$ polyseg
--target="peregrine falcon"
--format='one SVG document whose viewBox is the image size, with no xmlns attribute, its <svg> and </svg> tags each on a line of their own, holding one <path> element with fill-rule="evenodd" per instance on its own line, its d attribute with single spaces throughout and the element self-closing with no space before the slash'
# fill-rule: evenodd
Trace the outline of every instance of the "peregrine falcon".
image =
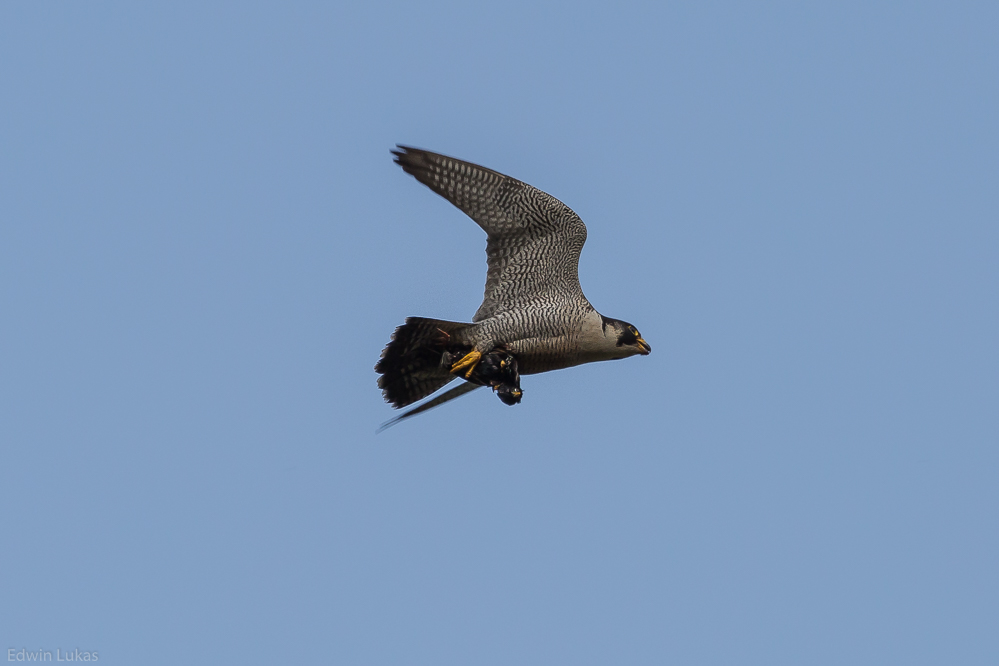
<svg viewBox="0 0 999 666">
<path fill-rule="evenodd" d="M 385 400 L 400 409 L 433 393 L 459 376 L 467 381 L 386 424 L 392 423 L 439 405 L 483 385 L 491 385 L 508 405 L 520 401 L 519 377 L 592 362 L 650 354 L 651 348 L 632 324 L 598 314 L 585 297 L 578 280 L 578 259 L 586 238 L 586 227 L 580 218 L 559 200 L 525 183 L 483 167 L 435 153 L 399 145 L 392 153 L 403 170 L 463 211 L 487 233 L 487 273 L 484 298 L 470 324 L 409 316 L 395 331 L 375 368 Z"/>
</svg>

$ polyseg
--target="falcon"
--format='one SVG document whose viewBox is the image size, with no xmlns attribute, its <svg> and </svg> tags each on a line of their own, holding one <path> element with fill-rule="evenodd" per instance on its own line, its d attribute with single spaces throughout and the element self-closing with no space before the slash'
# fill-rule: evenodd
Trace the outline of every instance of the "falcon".
<svg viewBox="0 0 999 666">
<path fill-rule="evenodd" d="M 650 354 L 651 348 L 632 324 L 600 315 L 585 298 L 578 279 L 578 260 L 587 235 L 583 221 L 561 201 L 530 185 L 487 168 L 435 153 L 401 145 L 391 152 L 403 170 L 463 211 L 486 232 L 488 268 L 483 302 L 469 323 L 410 317 L 396 329 L 375 368 L 384 399 L 398 409 L 429 396 L 459 376 L 465 382 L 385 424 L 383 428 L 485 385 L 505 388 L 507 405 L 520 401 L 519 375 L 514 386 L 509 379 L 493 380 L 494 370 L 512 356 L 516 363 L 512 374 L 529 375 L 588 363 Z"/>
</svg>

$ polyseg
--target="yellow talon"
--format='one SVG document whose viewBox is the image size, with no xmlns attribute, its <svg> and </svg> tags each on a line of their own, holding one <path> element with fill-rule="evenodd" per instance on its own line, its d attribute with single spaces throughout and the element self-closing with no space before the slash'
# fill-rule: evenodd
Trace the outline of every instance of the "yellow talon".
<svg viewBox="0 0 999 666">
<path fill-rule="evenodd" d="M 450 371 L 452 374 L 457 373 L 467 368 L 467 371 L 464 375 L 466 379 L 470 377 L 482 356 L 481 352 L 473 350 L 467 354 L 457 362 L 453 364 Z"/>
</svg>

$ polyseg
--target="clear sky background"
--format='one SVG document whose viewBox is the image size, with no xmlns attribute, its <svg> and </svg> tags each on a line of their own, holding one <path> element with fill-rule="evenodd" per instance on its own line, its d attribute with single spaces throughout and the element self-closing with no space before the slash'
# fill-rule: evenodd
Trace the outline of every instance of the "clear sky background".
<svg viewBox="0 0 999 666">
<path fill-rule="evenodd" d="M 999 12 L 995 3 L 682 3 L 678 4 L 476 3 L 120 4 L 4 3 L 0 14 L 0 649 L 95 650 L 107 664 L 996 664 L 999 657 Z M 636 324 L 653 347 L 653 355 L 524 378 L 524 402 L 510 408 L 483 390 L 377 435 L 375 429 L 396 413 L 382 402 L 372 367 L 395 326 L 410 314 L 468 321 L 480 302 L 485 275 L 484 234 L 471 221 L 393 164 L 388 151 L 397 141 L 449 154 L 519 177 L 565 201 L 589 226 L 580 269 L 583 288 L 598 311 Z"/>
</svg>

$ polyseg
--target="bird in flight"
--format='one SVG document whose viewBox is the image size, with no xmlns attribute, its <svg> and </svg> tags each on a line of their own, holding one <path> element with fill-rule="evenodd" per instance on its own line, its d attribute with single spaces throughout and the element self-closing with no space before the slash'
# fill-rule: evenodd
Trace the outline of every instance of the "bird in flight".
<svg viewBox="0 0 999 666">
<path fill-rule="evenodd" d="M 572 210 L 554 197 L 525 183 L 484 167 L 435 153 L 401 145 L 391 152 L 403 170 L 463 211 L 486 232 L 488 266 L 484 297 L 470 324 L 411 316 L 397 328 L 375 367 L 385 400 L 400 409 L 427 397 L 460 376 L 465 382 L 386 423 L 383 428 L 485 385 L 492 386 L 507 405 L 520 402 L 519 374 L 529 375 L 587 363 L 650 354 L 651 348 L 632 324 L 600 315 L 583 295 L 578 276 L 578 262 L 586 237 L 586 226 Z"/>
</svg>

